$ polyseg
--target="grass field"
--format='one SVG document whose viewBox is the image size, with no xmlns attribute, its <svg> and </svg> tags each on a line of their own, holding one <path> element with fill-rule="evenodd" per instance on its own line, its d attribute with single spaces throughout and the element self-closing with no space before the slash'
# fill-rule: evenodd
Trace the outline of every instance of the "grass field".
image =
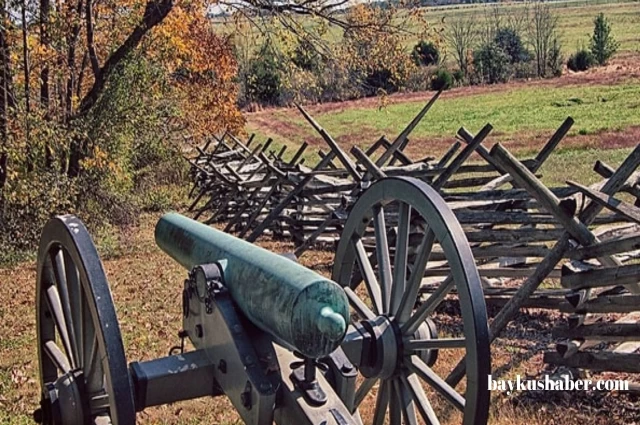
<svg viewBox="0 0 640 425">
<path fill-rule="evenodd" d="M 494 130 L 483 143 L 488 149 L 497 141 L 521 156 L 531 155 L 539 149 L 567 117 L 572 117 L 576 123 L 549 161 L 571 162 L 574 173 L 589 182 L 598 177 L 590 171 L 596 155 L 599 159 L 613 161 L 619 158 L 639 142 L 640 130 L 640 54 L 621 54 L 605 67 L 592 69 L 584 73 L 567 73 L 559 78 L 548 80 L 519 81 L 491 86 L 475 86 L 458 88 L 445 92 L 413 132 L 405 152 L 415 160 L 429 156 L 437 157 L 446 151 L 453 142 L 459 128 L 463 127 L 474 133 L 489 122 Z M 397 136 L 432 96 L 433 92 L 418 93 L 402 93 L 390 96 L 386 99 L 370 98 L 346 102 L 306 106 L 307 110 L 336 140 L 346 152 L 354 145 L 366 148 L 383 135 L 392 140 Z M 247 115 L 247 132 L 256 134 L 259 141 L 271 136 L 277 143 L 291 146 L 290 154 L 304 141 L 311 143 L 312 148 L 307 149 L 307 164 L 317 161 L 316 149 L 327 149 L 326 144 L 295 108 L 275 108 Z M 544 175 L 545 183 L 556 184 L 565 181 L 564 169 L 550 167 Z"/>
<path fill-rule="evenodd" d="M 574 52 L 578 47 L 588 46 L 590 36 L 593 31 L 594 19 L 599 12 L 603 12 L 611 24 L 614 37 L 620 44 L 619 53 L 634 52 L 640 52 L 640 34 L 637 30 L 640 26 L 640 1 L 636 0 L 574 0 L 562 1 L 548 2 L 558 18 L 559 31 L 561 38 L 563 55 L 567 56 Z M 458 5 L 425 8 L 423 15 L 428 25 L 435 30 L 446 29 L 447 23 L 457 19 L 471 17 L 481 26 L 486 22 L 487 16 L 496 5 L 492 3 L 482 4 Z M 408 52 L 418 40 L 417 35 L 424 29 L 417 27 L 417 22 L 411 20 L 405 21 L 400 13 L 399 18 L 410 27 L 404 28 L 409 33 L 404 42 Z M 501 14 L 505 15 L 522 13 L 524 6 L 520 3 L 503 2 L 498 6 Z M 247 27 L 247 31 L 251 40 L 250 45 L 257 50 L 264 40 L 263 34 L 255 28 Z M 342 37 L 342 30 L 331 26 L 325 38 L 330 43 L 335 43 L 340 41 Z M 216 28 L 221 31 L 235 31 L 236 27 L 232 24 L 220 20 Z M 452 62 L 453 58 L 449 55 L 445 61 Z M 314 25 L 308 22 L 303 21 L 303 25 Z M 444 50 L 449 48 L 445 43 Z M 277 37 L 272 40 L 277 42 Z"/>
<path fill-rule="evenodd" d="M 593 31 L 593 21 L 596 15 L 602 11 L 609 20 L 612 27 L 612 33 L 620 43 L 620 52 L 640 52 L 640 34 L 638 30 L 640 23 L 640 1 L 614 1 L 590 0 L 586 1 L 561 1 L 548 3 L 558 17 L 561 37 L 563 44 L 563 52 L 567 54 L 571 53 L 579 46 L 588 44 L 590 35 Z M 435 26 L 441 25 L 443 17 L 445 22 L 463 17 L 473 16 L 481 26 L 486 20 L 486 11 L 496 6 L 492 4 L 480 4 L 461 7 L 428 8 L 426 12 L 427 21 Z M 516 3 L 504 3 L 499 7 L 502 13 L 517 13 L 523 10 L 523 5 Z"/>
<path fill-rule="evenodd" d="M 518 133 L 540 133 L 555 129 L 569 115 L 577 121 L 571 134 L 591 134 L 608 130 L 618 131 L 634 125 L 640 125 L 640 80 L 624 84 L 611 86 L 606 85 L 558 87 L 551 90 L 547 87 L 530 87 L 524 86 L 498 93 L 489 93 L 464 96 L 445 96 L 437 102 L 429 112 L 426 118 L 412 134 L 412 142 L 419 143 L 428 139 L 452 137 L 461 126 L 475 132 L 487 123 L 491 123 L 502 139 L 513 137 Z M 377 135 L 386 134 L 390 136 L 397 134 L 424 105 L 424 100 L 395 103 L 384 108 L 368 107 L 342 108 L 314 115 L 324 128 L 338 140 L 344 139 L 362 145 L 370 144 Z M 302 140 L 317 139 L 318 135 L 302 116 L 290 109 L 272 111 L 267 118 L 278 124 L 287 124 L 288 133 L 284 142 L 298 143 Z M 248 130 L 258 132 L 263 129 L 250 117 Z M 268 133 L 263 136 L 279 137 Z"/>
</svg>

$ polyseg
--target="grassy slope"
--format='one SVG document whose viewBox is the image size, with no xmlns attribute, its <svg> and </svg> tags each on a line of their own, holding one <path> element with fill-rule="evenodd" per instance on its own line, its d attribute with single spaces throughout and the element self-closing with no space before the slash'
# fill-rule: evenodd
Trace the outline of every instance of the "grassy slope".
<svg viewBox="0 0 640 425">
<path fill-rule="evenodd" d="M 557 88 L 520 86 L 515 90 L 466 96 L 449 96 L 438 100 L 425 119 L 411 135 L 414 140 L 453 136 L 461 125 L 475 132 L 488 121 L 506 138 L 521 132 L 553 130 L 568 116 L 572 116 L 576 122 L 572 132 L 586 134 L 604 130 L 620 130 L 632 125 L 640 125 L 640 85 L 637 81 L 621 85 L 573 86 Z M 313 115 L 329 133 L 338 139 L 344 137 L 351 139 L 357 134 L 362 136 L 362 143 L 369 144 L 371 138 L 379 134 L 393 135 L 399 133 L 406 124 L 424 105 L 424 101 L 410 101 L 390 105 L 381 109 L 374 106 L 358 108 L 344 108 Z M 291 109 L 279 109 L 269 114 L 269 119 L 286 122 L 297 130 L 287 142 L 298 144 L 300 140 L 317 138 L 317 136 L 301 115 Z M 248 131 L 260 133 L 264 130 L 249 117 Z M 277 134 L 262 134 L 282 140 Z M 360 131 L 364 128 L 368 131 L 364 134 Z"/>
<path fill-rule="evenodd" d="M 520 84 L 517 89 L 467 96 L 447 95 L 436 103 L 425 119 L 413 132 L 408 151 L 415 160 L 430 155 L 438 156 L 450 145 L 457 130 L 462 126 L 476 133 L 485 123 L 491 123 L 495 130 L 484 143 L 487 148 L 500 141 L 523 157 L 535 153 L 568 115 L 576 120 L 573 128 L 549 161 L 550 166 L 542 169 L 547 184 L 559 184 L 569 177 L 589 184 L 598 177 L 590 170 L 596 159 L 617 163 L 629 152 L 628 147 L 637 143 L 636 133 L 640 125 L 640 84 L 635 80 L 624 84 L 609 86 L 528 87 Z M 345 107 L 326 112 L 310 108 L 314 116 L 347 151 L 352 144 L 367 146 L 384 133 L 389 139 L 396 136 L 426 102 L 422 100 L 391 104 L 383 109 L 378 109 L 375 104 L 364 107 Z M 289 109 L 261 112 L 260 121 L 250 115 L 248 130 L 259 134 L 261 138 L 269 136 L 280 142 L 298 146 L 301 140 L 313 141 L 320 146 L 325 145 L 297 112 Z M 308 149 L 308 162 L 314 162 L 316 148 Z M 571 166 L 572 175 L 566 176 L 567 166 Z"/>
</svg>

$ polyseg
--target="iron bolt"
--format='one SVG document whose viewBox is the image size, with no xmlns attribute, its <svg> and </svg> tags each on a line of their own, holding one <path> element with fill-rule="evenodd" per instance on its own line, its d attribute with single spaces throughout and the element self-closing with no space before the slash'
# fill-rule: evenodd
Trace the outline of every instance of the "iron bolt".
<svg viewBox="0 0 640 425">
<path fill-rule="evenodd" d="M 353 366 L 349 363 L 344 363 L 341 367 L 341 371 L 345 373 L 351 372 L 353 370 Z"/>
</svg>

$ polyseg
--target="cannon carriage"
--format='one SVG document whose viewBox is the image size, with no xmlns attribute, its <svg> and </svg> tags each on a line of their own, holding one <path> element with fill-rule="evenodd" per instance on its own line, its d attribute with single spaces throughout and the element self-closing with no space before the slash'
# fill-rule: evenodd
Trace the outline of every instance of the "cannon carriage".
<svg viewBox="0 0 640 425">
<path fill-rule="evenodd" d="M 157 359 L 127 363 L 112 297 L 98 254 L 82 222 L 74 216 L 61 216 L 51 220 L 43 231 L 38 258 L 37 307 L 38 349 L 42 398 L 34 419 L 44 424 L 135 424 L 136 413 L 152 406 L 207 396 L 227 396 L 245 424 L 389 424 L 486 423 L 489 409 L 488 377 L 490 373 L 489 332 L 481 282 L 468 242 L 453 213 L 437 192 L 424 182 L 404 176 L 379 179 L 360 196 L 351 209 L 338 245 L 331 280 L 302 266 L 290 257 L 276 254 L 173 212 L 158 221 L 155 235 L 158 246 L 188 271 L 182 289 L 183 330 L 179 336 L 189 339 L 195 350 L 178 352 Z M 430 280 L 435 289 L 424 302 L 417 303 L 428 263 L 435 261 L 449 273 Z M 452 374 L 459 361 L 466 367 L 462 381 Z M 375 407 L 363 409 L 364 403 Z"/>
</svg>

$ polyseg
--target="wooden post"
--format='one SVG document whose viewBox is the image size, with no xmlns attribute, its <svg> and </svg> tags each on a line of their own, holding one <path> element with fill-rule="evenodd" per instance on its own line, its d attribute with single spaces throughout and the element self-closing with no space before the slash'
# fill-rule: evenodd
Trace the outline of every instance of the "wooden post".
<svg viewBox="0 0 640 425">
<path fill-rule="evenodd" d="M 495 317 L 490 326 L 490 336 L 491 342 L 501 333 L 519 310 L 524 300 L 533 294 L 540 284 L 562 259 L 565 253 L 570 247 L 571 234 L 566 232 L 539 265 L 535 272 L 521 285 L 517 292 Z M 603 187 L 601 192 L 612 195 L 623 185 L 636 169 L 640 163 L 640 144 L 625 160 Z M 591 202 L 579 215 L 580 221 L 586 225 L 590 224 L 601 210 L 601 206 Z M 457 384 L 465 374 L 465 364 L 463 358 L 447 378 L 447 382 L 453 385 Z"/>
<path fill-rule="evenodd" d="M 296 102 L 296 106 L 305 118 L 323 138 L 343 165 L 349 172 L 355 181 L 360 181 L 362 177 L 356 168 L 356 166 L 346 154 L 339 146 L 335 140 L 298 104 Z"/>
<path fill-rule="evenodd" d="M 471 154 L 475 150 L 479 147 L 482 142 L 494 128 L 490 124 L 486 124 L 474 138 L 472 142 L 466 146 L 442 173 L 438 177 L 433 183 L 432 185 L 436 190 L 440 190 L 444 184 L 457 170 Z"/>
</svg>

